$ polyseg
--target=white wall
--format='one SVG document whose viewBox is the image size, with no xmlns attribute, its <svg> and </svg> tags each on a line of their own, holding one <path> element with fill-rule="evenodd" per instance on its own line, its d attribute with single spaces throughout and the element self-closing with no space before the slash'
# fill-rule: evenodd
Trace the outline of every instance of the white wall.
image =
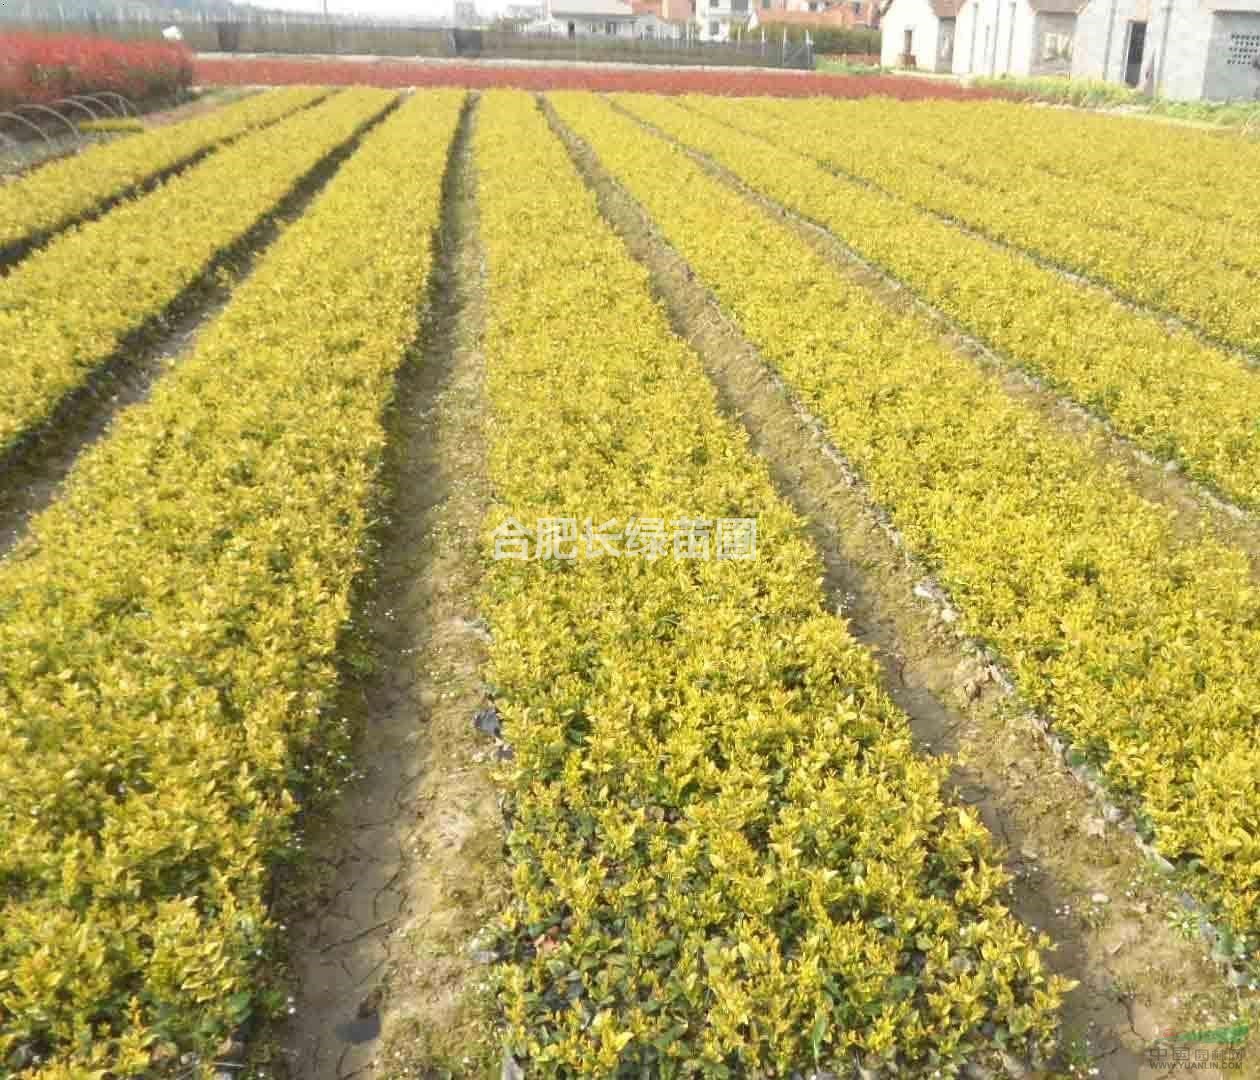
<svg viewBox="0 0 1260 1080">
<path fill-rule="evenodd" d="M 1071 71 L 1072 78 L 1102 79 L 1106 70 L 1106 77 L 1111 81 L 1121 81 L 1122 77 L 1115 74 L 1114 67 L 1109 71 L 1108 57 L 1118 49 L 1116 42 L 1108 40 L 1108 28 L 1113 25 L 1113 6 L 1118 8 L 1120 0 L 1091 0 L 1078 15 Z"/>
<path fill-rule="evenodd" d="M 979 59 L 981 45 L 977 41 L 977 28 L 980 24 L 978 17 L 979 3 L 975 0 L 968 0 L 961 7 L 956 18 L 955 37 L 952 66 L 952 72 L 959 75 L 978 74 L 980 69 L 976 66 Z"/>
<path fill-rule="evenodd" d="M 569 22 L 574 24 L 575 36 L 582 37 L 614 37 L 631 39 L 637 36 L 636 20 L 608 18 L 597 16 L 575 16 L 553 15 L 547 24 L 549 29 L 553 34 L 563 37 L 567 36 Z M 607 30 L 610 22 L 612 26 L 612 34 Z"/>
<path fill-rule="evenodd" d="M 1260 12 L 1221 12 L 1214 15 L 1210 32 L 1210 48 L 1205 67 L 1204 90 L 1206 97 L 1213 99 L 1242 99 L 1253 100 L 1260 87 L 1260 71 L 1251 63 L 1241 62 L 1240 46 L 1246 46 L 1254 58 L 1255 37 L 1260 36 Z M 1231 54 L 1235 62 L 1231 63 Z"/>
<path fill-rule="evenodd" d="M 737 13 L 732 10 L 731 0 L 697 0 L 695 19 L 699 28 L 699 38 L 704 41 L 724 42 L 734 40 L 737 28 L 745 24 L 751 5 L 747 3 L 743 10 Z M 767 38 L 772 35 L 767 29 Z M 713 26 L 716 22 L 716 33 Z"/>
<path fill-rule="evenodd" d="M 1032 39 L 1035 21 L 1033 12 L 1023 0 L 968 0 L 959 12 L 952 70 L 958 74 L 973 74 L 989 76 L 1006 74 L 1025 75 L 1030 74 L 1033 52 Z"/>
<path fill-rule="evenodd" d="M 1255 70 L 1229 61 L 1231 34 L 1260 34 L 1260 11 L 1213 13 L 1204 0 L 1091 0 L 1079 17 L 1071 75 L 1123 83 L 1129 21 L 1146 19 L 1148 27 L 1139 87 L 1175 100 L 1250 98 L 1260 86 Z M 1238 6 L 1252 6 L 1255 0 L 1242 0 Z"/>
<path fill-rule="evenodd" d="M 913 30 L 912 47 L 916 69 L 931 72 L 942 70 L 938 60 L 940 23 L 928 0 L 894 0 L 881 19 L 881 64 L 886 67 L 899 67 L 904 48 L 905 30 Z"/>
</svg>

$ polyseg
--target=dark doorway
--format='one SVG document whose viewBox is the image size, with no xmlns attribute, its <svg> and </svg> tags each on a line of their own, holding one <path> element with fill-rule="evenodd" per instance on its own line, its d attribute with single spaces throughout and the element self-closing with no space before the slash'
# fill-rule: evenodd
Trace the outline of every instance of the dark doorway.
<svg viewBox="0 0 1260 1080">
<path fill-rule="evenodd" d="M 576 34 L 576 30 L 575 23 L 571 21 L 567 26 L 568 37 L 571 39 L 575 38 Z"/>
<path fill-rule="evenodd" d="M 1125 82 L 1130 86 L 1136 87 L 1139 83 L 1141 78 L 1141 71 L 1147 27 L 1147 22 L 1134 21 L 1129 23 L 1128 43 L 1126 53 Z"/>
</svg>

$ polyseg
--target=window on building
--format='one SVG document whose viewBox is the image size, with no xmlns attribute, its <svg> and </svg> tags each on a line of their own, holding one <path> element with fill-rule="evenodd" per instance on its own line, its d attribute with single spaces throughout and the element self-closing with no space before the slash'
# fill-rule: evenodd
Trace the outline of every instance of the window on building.
<svg viewBox="0 0 1260 1080">
<path fill-rule="evenodd" d="M 718 37 L 720 32 L 720 24 L 716 21 L 710 21 L 709 26 L 709 35 L 712 37 Z"/>
<path fill-rule="evenodd" d="M 1072 51 L 1072 38 L 1070 34 L 1054 32 L 1046 32 L 1043 36 L 1042 42 L 1041 59 L 1046 62 L 1071 60 Z"/>
<path fill-rule="evenodd" d="M 1226 61 L 1228 65 L 1248 66 L 1260 59 L 1260 33 L 1251 34 L 1245 33 L 1234 33 L 1230 35 Z"/>
<path fill-rule="evenodd" d="M 608 35 L 616 35 L 616 24 L 613 22 L 605 22 L 605 33 Z"/>
<path fill-rule="evenodd" d="M 852 5 L 852 11 L 855 16 L 860 16 L 861 12 L 861 0 L 853 0 Z"/>
</svg>

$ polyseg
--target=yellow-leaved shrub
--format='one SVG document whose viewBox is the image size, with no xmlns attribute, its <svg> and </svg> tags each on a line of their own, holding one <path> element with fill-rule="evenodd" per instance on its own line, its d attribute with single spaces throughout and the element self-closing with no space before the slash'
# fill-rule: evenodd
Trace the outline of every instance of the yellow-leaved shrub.
<svg viewBox="0 0 1260 1080">
<path fill-rule="evenodd" d="M 18 181 L 0 187 L 0 253 L 52 233 L 133 188 L 224 144 L 253 128 L 263 126 L 312 103 L 328 93 L 320 88 L 296 87 L 264 92 L 174 125 L 152 129 L 140 137 L 92 147 L 79 154 L 43 165 Z M 87 130 L 116 130 L 128 120 L 87 122 L 79 126 Z"/>
<path fill-rule="evenodd" d="M 510 1047 L 532 1076 L 789 1076 L 795 1070 L 899 1067 L 902 1075 L 956 1075 L 963 1062 L 1009 1053 L 1038 1059 L 1053 1042 L 1063 981 L 1042 968 L 1036 939 L 1003 906 L 1005 879 L 987 833 L 969 809 L 951 805 L 940 792 L 945 766 L 914 752 L 906 719 L 881 687 L 876 664 L 824 605 L 820 558 L 735 425 L 723 418 L 696 355 L 672 332 L 641 267 L 628 257 L 529 95 L 495 91 L 484 98 L 474 129 L 480 220 L 488 271 L 487 387 L 491 408 L 491 476 L 498 500 L 486 530 L 544 519 L 755 518 L 758 546 L 753 560 L 614 556 L 492 561 L 485 606 L 493 637 L 490 677 L 514 756 L 505 771 L 514 898 L 501 927 L 508 960 L 500 985 Z"/>
<path fill-rule="evenodd" d="M 440 211 L 443 174 L 463 103 L 461 91 L 418 94 L 368 136 L 299 221 L 287 229 L 180 366 L 157 384 L 149 402 L 122 412 L 107 437 L 78 460 L 61 499 L 33 520 L 29 536 L 0 567 L 0 1048 L 0 1062 L 18 1052 L 43 1058 L 28 1074 L 42 1078 L 154 1075 L 186 1049 L 211 1054 L 226 1030 L 284 998 L 261 978 L 275 934 L 266 909 L 269 870 L 295 853 L 295 792 L 335 773 L 329 762 L 347 743 L 334 711 L 335 655 L 355 580 L 364 569 L 385 409 L 417 329 Z M 336 113 L 327 122 L 353 126 L 382 103 L 363 98 L 360 115 Z"/>
<path fill-rule="evenodd" d="M 1073 746 L 1074 759 L 1095 769 L 1164 855 L 1185 865 L 1194 889 L 1228 925 L 1228 950 L 1239 958 L 1255 948 L 1260 930 L 1260 803 L 1249 797 L 1260 769 L 1255 706 L 1260 699 L 1260 599 L 1245 553 L 1206 537 L 1179 538 L 1167 511 L 1140 498 L 1117 467 L 1102 466 L 1092 445 L 1058 429 L 944 344 L 918 315 L 890 309 L 812 250 L 793 230 L 705 172 L 682 151 L 591 96 L 554 94 L 557 111 L 647 210 L 661 231 L 808 407 L 819 416 L 915 552 L 935 571 L 961 610 L 963 627 L 1005 657 L 1023 693 Z"/>
<path fill-rule="evenodd" d="M 710 103 L 683 108 L 667 100 L 625 96 L 622 104 L 737 172 L 750 186 L 831 231 L 859 254 L 884 269 L 998 353 L 1000 358 L 1037 376 L 1112 423 L 1116 431 L 1162 459 L 1170 459 L 1241 505 L 1260 509 L 1260 380 L 1243 360 L 1166 326 L 1162 319 L 1134 311 L 1097 290 L 1073 282 L 1016 252 L 999 249 L 897 199 L 835 175 L 811 159 L 708 117 L 713 110 L 743 128 L 780 139 L 809 138 L 812 153 L 825 154 L 838 138 L 816 124 L 799 136 L 791 121 L 751 106 L 734 115 Z M 1260 290 L 1219 292 L 1220 305 L 1256 305 Z"/>
<path fill-rule="evenodd" d="M 324 103 L 243 138 L 146 196 L 122 204 L 102 218 L 67 233 L 22 263 L 0 285 L 0 453 L 45 422 L 66 395 L 75 391 L 126 342 L 157 321 L 170 304 L 204 274 L 211 262 L 269 214 L 318 164 L 387 108 L 397 96 L 388 91 L 357 89 L 340 93 Z"/>
</svg>

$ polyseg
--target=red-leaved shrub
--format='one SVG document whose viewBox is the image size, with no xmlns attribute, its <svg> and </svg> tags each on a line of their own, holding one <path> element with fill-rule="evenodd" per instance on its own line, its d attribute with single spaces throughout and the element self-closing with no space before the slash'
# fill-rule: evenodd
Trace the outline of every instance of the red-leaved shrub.
<svg viewBox="0 0 1260 1080">
<path fill-rule="evenodd" d="M 452 86 L 474 88 L 511 87 L 534 91 L 557 89 L 581 89 L 599 91 L 640 91 L 670 94 L 694 93 L 739 96 L 813 96 L 858 97 L 880 95 L 903 99 L 936 98 L 970 99 L 999 96 L 990 91 L 966 89 L 953 82 L 891 76 L 848 76 L 759 69 L 686 69 L 587 67 L 574 64 L 553 66 L 399 61 L 362 62 L 327 59 L 240 58 L 196 60 L 197 80 L 203 84 L 283 84 L 366 85 L 388 88 L 432 86 Z"/>
<path fill-rule="evenodd" d="M 121 42 L 91 35 L 16 33 L 0 33 L 0 109 L 23 103 L 44 103 L 74 94 L 108 90 L 123 94 L 134 101 L 165 96 L 191 85 L 193 77 L 193 54 L 184 44 L 161 41 Z"/>
</svg>

